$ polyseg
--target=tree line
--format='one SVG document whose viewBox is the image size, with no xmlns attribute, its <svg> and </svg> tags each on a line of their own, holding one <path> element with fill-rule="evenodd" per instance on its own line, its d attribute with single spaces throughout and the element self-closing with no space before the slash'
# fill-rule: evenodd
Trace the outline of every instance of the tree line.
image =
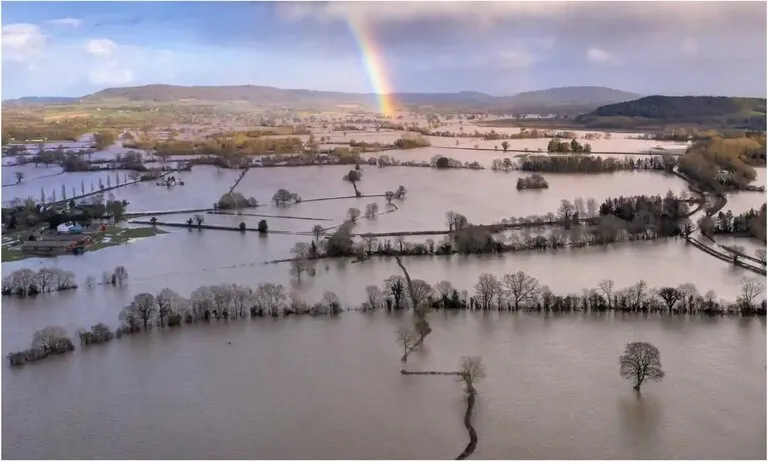
<svg viewBox="0 0 768 461">
<path fill-rule="evenodd" d="M 403 235 L 397 237 L 394 243 L 389 239 L 381 240 L 371 234 L 362 234 L 360 242 L 355 242 L 352 235 L 354 220 L 350 219 L 340 226 L 326 239 L 320 239 L 325 232 L 314 233 L 315 237 L 311 245 L 312 251 L 307 259 L 354 256 L 360 259 L 372 256 L 474 254 L 496 253 L 563 248 L 567 246 L 580 247 L 613 243 L 629 240 L 644 240 L 690 234 L 693 229 L 687 218 L 690 206 L 681 198 L 669 191 L 666 195 L 607 198 L 601 205 L 593 197 L 585 201 L 581 196 L 571 201 L 563 199 L 557 213 L 551 212 L 546 215 L 506 219 L 497 224 L 487 225 L 474 225 L 462 214 L 452 211 L 446 213 L 448 233 L 440 242 L 428 238 L 425 243 L 408 243 Z M 502 242 L 493 236 L 517 223 L 533 225 L 526 228 L 555 224 L 563 227 L 554 229 L 547 235 L 531 235 L 525 230 L 520 234 L 513 233 Z"/>
<path fill-rule="evenodd" d="M 588 173 L 611 172 L 623 170 L 645 170 L 672 171 L 676 163 L 675 157 L 666 155 L 635 159 L 626 157 L 619 159 L 611 157 L 604 158 L 599 156 L 573 155 L 554 156 L 536 155 L 524 157 L 520 162 L 519 169 L 524 171 L 562 173 Z"/>
<path fill-rule="evenodd" d="M 365 286 L 366 300 L 357 308 L 344 307 L 339 297 L 331 291 L 326 292 L 319 302 L 309 305 L 296 292 L 290 293 L 280 284 L 262 283 L 255 289 L 235 284 L 224 284 L 203 286 L 193 291 L 188 299 L 165 287 L 156 295 L 149 293 L 138 293 L 118 314 L 118 326 L 114 333 L 106 324 L 100 323 L 77 332 L 82 346 L 105 343 L 122 336 L 147 332 L 155 328 L 178 328 L 185 324 L 231 321 L 262 317 L 284 317 L 294 315 L 337 315 L 346 310 L 370 311 L 375 310 L 398 311 L 419 307 L 421 314 L 414 319 L 422 340 L 431 330 L 426 322 L 424 307 L 436 311 L 461 309 L 474 311 L 577 312 L 602 313 L 609 311 L 633 313 L 676 315 L 718 315 L 765 316 L 767 302 L 758 300 L 765 288 L 763 280 L 743 278 L 739 295 L 735 302 L 720 301 L 711 289 L 702 296 L 692 284 L 651 289 L 643 280 L 620 290 L 612 280 L 603 280 L 597 287 L 583 290 L 580 294 L 557 295 L 534 277 L 520 271 L 498 277 L 488 273 L 480 275 L 472 293 L 454 288 L 450 281 L 440 281 L 434 286 L 420 279 L 412 279 L 405 270 L 403 275 L 394 275 L 386 279 L 382 286 L 372 285 Z M 7 354 L 11 365 L 20 365 L 45 358 L 50 355 L 71 352 L 75 348 L 62 327 L 50 326 L 35 332 L 30 349 Z"/>
<path fill-rule="evenodd" d="M 13 295 L 21 297 L 29 297 L 52 292 L 69 290 L 77 288 L 76 280 L 76 276 L 74 272 L 56 268 L 44 267 L 37 271 L 25 268 L 14 271 L 3 278 L 1 292 L 3 296 Z"/>
<path fill-rule="evenodd" d="M 533 174 L 519 178 L 518 178 L 516 187 L 518 190 L 533 189 L 545 189 L 549 187 L 549 185 L 545 178 L 539 174 L 533 172 Z"/>
<path fill-rule="evenodd" d="M 719 212 L 715 218 L 708 216 L 704 217 L 699 223 L 702 233 L 710 237 L 717 234 L 745 234 L 765 242 L 766 240 L 766 204 L 763 204 L 759 210 L 751 209 L 743 213 L 736 215 L 730 210 L 725 213 Z"/>
<path fill-rule="evenodd" d="M 547 148 L 548 152 L 566 153 L 570 152 L 577 153 L 591 153 L 592 149 L 591 144 L 587 143 L 583 145 L 574 137 L 570 142 L 564 141 L 560 141 L 556 138 L 549 141 Z"/>
</svg>

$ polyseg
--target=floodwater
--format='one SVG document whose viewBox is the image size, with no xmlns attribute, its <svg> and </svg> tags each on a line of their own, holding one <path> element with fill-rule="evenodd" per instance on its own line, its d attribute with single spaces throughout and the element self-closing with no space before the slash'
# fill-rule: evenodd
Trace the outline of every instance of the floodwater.
<svg viewBox="0 0 768 461">
<path fill-rule="evenodd" d="M 3 454 L 10 458 L 453 458 L 467 444 L 461 386 L 448 376 L 402 376 L 394 331 L 410 319 L 405 315 L 349 313 L 333 318 L 264 319 L 191 327 L 131 337 L 16 369 L 3 365 Z M 579 315 L 435 313 L 430 317 L 434 330 L 424 349 L 412 355 L 409 369 L 453 370 L 463 355 L 482 355 L 489 377 L 480 384 L 474 423 L 481 439 L 473 458 L 652 458 L 737 459 L 766 458 L 765 319 L 650 318 Z M 317 302 L 325 291 L 335 291 L 347 307 L 364 301 L 364 287 L 400 273 L 393 259 L 377 257 L 359 264 L 341 260 L 318 261 L 316 276 L 292 281 L 287 264 L 266 265 L 262 262 L 287 257 L 293 244 L 310 236 L 171 229 L 168 234 L 81 255 L 3 263 L 3 273 L 25 267 L 55 266 L 76 271 L 80 289 L 28 299 L 3 298 L 2 353 L 27 347 L 34 331 L 49 325 L 62 325 L 70 334 L 100 321 L 116 327 L 120 309 L 139 293 L 170 288 L 187 297 L 197 286 L 227 282 L 255 286 L 261 282 L 281 283 L 309 302 Z M 355 225 L 355 232 L 444 229 L 446 210 L 456 210 L 477 224 L 556 211 L 562 199 L 679 192 L 687 188 L 680 179 L 651 171 L 588 175 L 545 175 L 551 188 L 540 191 L 516 191 L 517 172 L 367 167 L 359 187 L 365 194 L 379 194 L 403 184 L 410 192 L 397 211 Z M 471 293 L 479 274 L 526 271 L 560 294 L 582 291 L 610 278 L 621 289 L 644 279 L 652 288 L 693 282 L 702 293 L 713 289 L 721 299 L 735 300 L 741 278 L 753 275 L 673 239 L 580 249 L 485 256 L 405 257 L 411 276 L 433 284 L 444 279 Z M 349 167 L 318 167 L 251 169 L 236 190 L 265 204 L 245 213 L 324 219 L 331 221 L 266 218 L 271 229 L 305 233 L 318 223 L 325 227 L 339 224 L 349 208 L 376 202 L 381 210 L 388 209 L 382 197 L 308 202 L 277 209 L 268 202 L 278 187 L 299 193 L 304 199 L 353 195 L 352 185 L 341 180 Z M 208 207 L 233 184 L 239 172 L 197 167 L 177 175 L 187 183 L 170 189 L 146 183 L 114 190 L 116 198 L 129 200 L 129 212 Z M 647 340 L 659 347 L 667 374 L 663 383 L 647 383 L 639 400 L 618 373 L 617 359 L 626 341 Z M 85 287 L 84 280 L 120 265 L 129 271 L 129 284 L 123 288 Z M 86 179 L 68 174 L 29 181 L 34 197 L 42 186 L 59 191 L 63 180 L 70 189 Z M 255 226 L 262 217 L 205 215 L 206 223 Z M 161 220 L 183 222 L 189 215 L 160 216 Z M 3 200 L 11 200 L 15 186 L 3 188 Z"/>
<path fill-rule="evenodd" d="M 464 407 L 461 385 L 448 376 L 402 376 L 394 331 L 408 321 L 408 315 L 346 313 L 337 318 L 267 319 L 186 327 L 131 337 L 3 373 L 3 454 L 9 458 L 268 459 L 452 459 L 464 448 L 468 438 L 462 423 Z M 479 392 L 473 422 L 480 438 L 474 459 L 764 459 L 766 454 L 765 327 L 763 319 L 646 318 L 619 319 L 612 316 L 436 313 L 429 318 L 433 328 L 424 348 L 412 354 L 407 367 L 412 370 L 455 370 L 462 355 L 482 355 L 488 376 L 476 386 Z M 648 341 L 658 346 L 667 375 L 662 383 L 646 383 L 639 398 L 618 374 L 618 357 L 627 342 L 635 340 Z"/>
<path fill-rule="evenodd" d="M 731 210 L 735 214 L 743 213 L 752 208 L 758 210 L 766 201 L 766 193 L 764 192 L 740 191 L 742 192 L 730 193 L 727 197 L 728 200 L 723 211 Z M 756 178 L 751 184 L 758 186 L 767 186 L 766 168 L 754 168 L 757 174 Z"/>
</svg>

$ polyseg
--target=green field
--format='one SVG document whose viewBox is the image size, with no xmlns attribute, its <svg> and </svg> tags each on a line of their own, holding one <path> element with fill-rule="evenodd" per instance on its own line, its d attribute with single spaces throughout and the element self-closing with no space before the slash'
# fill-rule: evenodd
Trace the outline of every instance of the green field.
<svg viewBox="0 0 768 461">
<path fill-rule="evenodd" d="M 94 235 L 94 241 L 87 251 L 91 252 L 125 243 L 133 239 L 149 237 L 167 233 L 154 227 L 125 228 L 123 227 L 109 227 L 106 231 Z M 20 248 L 22 242 L 22 238 L 27 235 L 25 232 L 19 232 L 11 235 L 3 235 L 2 244 L 2 262 L 10 262 L 25 259 L 32 256 L 23 254 Z"/>
</svg>

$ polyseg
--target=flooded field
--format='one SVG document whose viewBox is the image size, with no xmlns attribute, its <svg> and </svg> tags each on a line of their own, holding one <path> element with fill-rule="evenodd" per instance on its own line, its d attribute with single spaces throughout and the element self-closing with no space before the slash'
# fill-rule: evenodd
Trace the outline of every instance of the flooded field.
<svg viewBox="0 0 768 461">
<path fill-rule="evenodd" d="M 192 326 L 141 334 L 16 369 L 3 365 L 3 454 L 17 458 L 150 458 L 454 458 L 466 443 L 461 386 L 448 376 L 401 376 L 395 332 L 410 316 L 347 312 L 337 318 L 281 318 Z M 435 332 L 407 364 L 413 369 L 453 370 L 463 355 L 482 355 L 489 377 L 480 384 L 474 423 L 481 439 L 473 458 L 643 458 L 748 459 L 765 457 L 765 319 L 509 314 L 433 313 L 429 319 Z M 169 233 L 81 255 L 3 263 L 3 274 L 21 268 L 59 267 L 76 272 L 80 289 L 27 299 L 3 298 L 2 347 L 4 354 L 27 346 L 34 331 L 49 325 L 64 326 L 70 334 L 101 321 L 115 328 L 119 311 L 139 293 L 157 293 L 167 286 L 185 297 L 202 284 L 235 283 L 254 287 L 261 282 L 279 282 L 308 302 L 317 302 L 326 290 L 336 292 L 346 307 L 363 303 L 366 287 L 400 272 L 393 259 L 376 257 L 358 264 L 345 259 L 318 261 L 316 276 L 295 281 L 287 264 L 262 264 L 288 256 L 292 245 L 311 236 L 169 228 Z M 404 185 L 409 193 L 395 211 L 355 225 L 357 233 L 446 229 L 445 212 L 452 209 L 478 224 L 557 211 L 561 200 L 685 192 L 687 185 L 675 176 L 645 171 L 587 175 L 545 174 L 550 189 L 517 191 L 518 172 L 366 167 L 358 188 L 365 194 L 380 194 Z M 525 271 L 559 294 L 578 293 L 610 278 L 621 289 L 644 279 L 651 288 L 693 283 L 701 293 L 711 290 L 728 301 L 738 297 L 740 279 L 753 274 L 718 260 L 676 238 L 581 249 L 480 256 L 436 256 L 404 258 L 412 276 L 434 284 L 444 279 L 472 294 L 478 275 Z M 351 184 L 342 180 L 349 166 L 251 169 L 235 190 L 264 204 L 238 215 L 205 215 L 205 223 L 254 227 L 265 218 L 271 231 L 308 232 L 316 223 L 328 227 L 341 223 L 350 207 L 362 209 L 372 201 L 387 210 L 383 196 L 299 203 L 279 208 L 269 202 L 279 187 L 298 193 L 304 200 L 354 195 Z M 166 189 L 148 181 L 111 191 L 115 198 L 129 201 L 128 213 L 211 207 L 241 172 L 202 166 L 174 174 L 186 184 Z M 2 168 L 4 185 L 14 183 L 16 170 L 25 174 L 23 183 L 2 188 L 3 200 L 66 191 L 115 182 L 115 172 L 59 174 L 60 168 L 26 166 Z M 639 399 L 619 376 L 617 358 L 626 342 L 645 339 L 659 347 L 668 376 L 661 384 L 649 384 Z M 488 165 L 503 152 L 430 148 L 384 153 L 405 160 L 427 160 L 438 154 Z M 121 264 L 130 273 L 126 287 L 85 287 L 85 276 L 97 278 Z M 758 207 L 765 201 L 762 193 L 730 195 L 727 208 Z M 191 214 L 158 217 L 168 222 L 184 222 Z"/>
<path fill-rule="evenodd" d="M 465 447 L 467 435 L 461 422 L 464 406 L 461 385 L 448 376 L 401 376 L 395 332 L 409 317 L 348 313 L 336 318 L 267 319 L 151 332 L 3 373 L 3 454 L 10 458 L 124 458 L 126 452 L 139 459 L 167 458 L 218 459 L 273 458 L 296 459 L 452 459 Z M 761 459 L 765 457 L 765 319 L 631 318 L 460 313 L 431 315 L 432 332 L 425 348 L 413 354 L 407 366 L 412 369 L 454 370 L 462 355 L 482 355 L 489 376 L 479 383 L 474 425 L 481 438 L 474 459 Z M 658 346 L 667 376 L 663 382 L 647 384 L 639 398 L 619 375 L 617 359 L 626 341 L 647 340 Z M 78 391 L 62 392 L 62 382 Z M 66 310 L 53 304 L 45 309 Z"/>
</svg>

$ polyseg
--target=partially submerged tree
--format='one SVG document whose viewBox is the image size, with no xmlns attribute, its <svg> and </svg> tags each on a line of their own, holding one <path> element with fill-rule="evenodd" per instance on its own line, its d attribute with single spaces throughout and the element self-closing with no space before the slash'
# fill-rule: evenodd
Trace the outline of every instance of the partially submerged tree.
<svg viewBox="0 0 768 461">
<path fill-rule="evenodd" d="M 356 196 L 359 197 L 363 194 L 359 191 L 357 187 L 357 183 L 362 179 L 362 172 L 358 170 L 352 169 L 342 178 L 346 181 L 350 182 L 353 186 Z"/>
<path fill-rule="evenodd" d="M 348 209 L 347 215 L 350 221 L 355 222 L 357 221 L 361 214 L 360 210 L 357 208 L 352 207 Z"/>
<path fill-rule="evenodd" d="M 384 294 L 392 298 L 393 304 L 393 308 L 396 310 L 401 309 L 402 305 L 402 298 L 405 288 L 405 281 L 403 277 L 395 275 L 386 279 L 384 283 Z"/>
<path fill-rule="evenodd" d="M 659 350 L 651 344 L 646 342 L 634 342 L 626 344 L 625 353 L 619 357 L 621 376 L 634 381 L 634 389 L 639 392 L 643 382 L 647 379 L 655 381 L 661 381 L 665 375 L 661 367 Z"/>
<path fill-rule="evenodd" d="M 301 274 L 306 273 L 311 276 L 315 275 L 314 266 L 314 262 L 310 258 L 311 254 L 310 247 L 307 243 L 301 242 L 297 242 L 291 250 L 293 257 L 291 261 L 291 274 L 295 276 L 300 283 L 301 279 Z"/>
<path fill-rule="evenodd" d="M 367 205 L 365 211 L 365 217 L 368 219 L 375 219 L 378 213 L 379 209 L 378 204 L 374 202 Z"/>
<path fill-rule="evenodd" d="M 413 332 L 404 328 L 399 328 L 397 334 L 397 344 L 403 348 L 403 355 L 400 362 L 406 363 L 408 355 L 417 342 L 418 340 L 417 335 Z"/>
<path fill-rule="evenodd" d="M 539 289 L 539 281 L 535 278 L 519 270 L 516 274 L 505 274 L 502 279 L 503 288 L 507 295 L 514 303 L 515 310 L 519 310 L 520 304 L 534 299 L 538 293 Z"/>
<path fill-rule="evenodd" d="M 742 308 L 750 309 L 754 306 L 756 298 L 762 294 L 765 290 L 765 285 L 762 280 L 755 278 L 748 278 L 744 277 L 741 282 L 741 291 L 739 296 L 737 299 Z"/>
<path fill-rule="evenodd" d="M 301 198 L 297 193 L 292 193 L 285 189 L 279 189 L 273 196 L 272 200 L 276 206 L 284 206 L 292 202 L 298 203 L 301 202 Z"/>
<path fill-rule="evenodd" d="M 128 278 L 128 273 L 124 266 L 117 266 L 114 270 L 112 277 L 112 284 L 114 285 L 121 286 L 125 284 Z"/>
<path fill-rule="evenodd" d="M 368 306 L 372 309 L 375 309 L 379 307 L 383 298 L 383 294 L 381 290 L 378 286 L 374 285 L 368 285 L 365 289 L 367 297 Z"/>
<path fill-rule="evenodd" d="M 386 191 L 385 194 L 385 199 L 388 205 L 391 205 L 392 200 L 395 198 L 395 193 L 392 191 Z"/>
<path fill-rule="evenodd" d="M 669 287 L 664 287 L 659 290 L 658 295 L 666 304 L 670 313 L 672 312 L 674 308 L 676 303 L 683 297 L 683 292 L 677 288 Z"/>
<path fill-rule="evenodd" d="M 465 385 L 465 392 L 469 395 L 473 395 L 476 393 L 475 384 L 481 380 L 486 376 L 485 368 L 482 362 L 481 357 L 477 356 L 471 357 L 462 357 L 459 372 L 459 376 L 461 380 Z"/>
<path fill-rule="evenodd" d="M 157 302 L 154 296 L 149 293 L 142 293 L 135 296 L 133 302 L 135 311 L 142 323 L 144 330 L 148 330 L 151 326 L 157 310 Z"/>
<path fill-rule="evenodd" d="M 318 240 L 323 236 L 325 232 L 324 228 L 320 225 L 319 224 L 312 227 L 312 233 L 316 241 L 320 241 Z"/>
</svg>

